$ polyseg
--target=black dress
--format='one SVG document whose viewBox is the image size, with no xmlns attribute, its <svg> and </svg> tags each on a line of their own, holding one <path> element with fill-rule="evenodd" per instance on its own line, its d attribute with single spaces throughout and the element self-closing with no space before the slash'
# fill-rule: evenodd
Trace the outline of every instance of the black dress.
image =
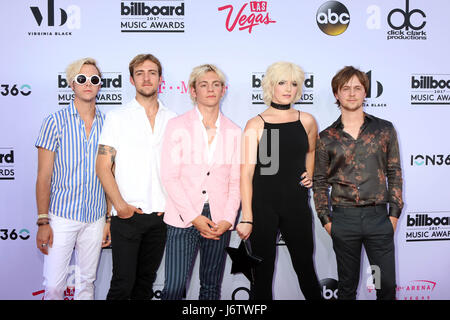
<svg viewBox="0 0 450 320">
<path fill-rule="evenodd" d="M 300 287 L 306 299 L 321 299 L 320 287 L 315 270 L 313 260 L 313 240 L 312 215 L 309 203 L 308 189 L 300 185 L 301 175 L 306 171 L 305 166 L 306 154 L 308 150 L 308 136 L 300 120 L 300 111 L 298 121 L 276 124 L 267 122 L 260 116 L 264 123 L 264 130 L 258 146 L 258 154 L 252 183 L 253 183 L 252 209 L 253 213 L 253 228 L 250 238 L 252 249 L 254 254 L 263 258 L 265 260 L 255 268 L 255 283 L 251 288 L 251 299 L 260 300 L 271 300 L 277 236 L 279 230 L 280 231 L 289 251 L 294 268 L 297 275 Z"/>
</svg>

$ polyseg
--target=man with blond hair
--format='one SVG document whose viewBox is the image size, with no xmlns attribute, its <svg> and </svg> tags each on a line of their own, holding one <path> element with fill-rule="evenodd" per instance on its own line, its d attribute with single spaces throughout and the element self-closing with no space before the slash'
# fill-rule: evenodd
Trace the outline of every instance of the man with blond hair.
<svg viewBox="0 0 450 320">
<path fill-rule="evenodd" d="M 153 285 L 164 251 L 166 236 L 166 226 L 162 218 L 165 208 L 165 193 L 160 181 L 159 171 L 161 152 L 161 142 L 168 120 L 177 115 L 165 107 L 158 97 L 159 86 L 162 80 L 162 69 L 160 61 L 152 54 L 139 54 L 129 63 L 130 81 L 136 90 L 136 97 L 124 107 L 112 111 L 107 114 L 103 131 L 100 139 L 97 160 L 97 174 L 113 206 L 111 224 L 113 270 L 110 289 L 107 296 L 107 300 L 123 300 L 127 299 L 142 300 L 152 299 L 153 294 Z"/>
<path fill-rule="evenodd" d="M 241 129 L 219 111 L 220 102 L 226 91 L 224 75 L 215 65 L 206 64 L 194 68 L 189 79 L 189 90 L 192 100 L 196 106 L 184 114 L 169 121 L 163 141 L 161 172 L 162 181 L 168 195 L 164 220 L 168 226 L 165 265 L 165 283 L 162 295 L 162 300 L 181 300 L 185 291 L 188 277 L 194 263 L 197 251 L 200 250 L 200 300 L 216 300 L 220 298 L 221 284 L 225 262 L 225 249 L 229 242 L 230 231 L 234 226 L 240 202 L 240 149 Z"/>
<path fill-rule="evenodd" d="M 38 170 L 36 186 L 36 195 L 38 214 L 38 230 L 36 239 L 37 247 L 44 255 L 44 283 L 45 289 L 44 300 L 62 300 L 66 284 L 69 265 L 74 247 L 76 256 L 75 275 L 75 300 L 94 299 L 94 283 L 103 240 L 104 247 L 109 245 L 108 234 L 109 228 L 105 226 L 105 215 L 107 211 L 107 205 L 103 189 L 95 173 L 95 156 L 97 151 L 98 141 L 104 120 L 104 114 L 96 108 L 96 97 L 101 85 L 101 73 L 94 59 L 87 58 L 76 61 L 67 67 L 66 74 L 67 80 L 74 93 L 74 98 L 67 107 L 48 116 L 43 123 L 35 145 L 38 149 Z"/>
</svg>

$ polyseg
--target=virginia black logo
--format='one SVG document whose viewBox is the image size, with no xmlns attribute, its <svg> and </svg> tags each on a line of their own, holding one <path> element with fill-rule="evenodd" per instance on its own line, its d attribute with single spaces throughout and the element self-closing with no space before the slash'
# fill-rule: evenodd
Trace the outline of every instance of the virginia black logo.
<svg viewBox="0 0 450 320">
<path fill-rule="evenodd" d="M 48 0 L 47 2 L 48 16 L 47 25 L 50 26 L 54 26 L 55 24 L 55 15 L 54 0 Z M 30 7 L 30 8 L 37 23 L 40 27 L 43 20 L 43 16 L 39 7 Z M 60 8 L 59 7 L 60 13 L 60 22 L 59 26 L 61 26 L 65 24 L 67 20 L 67 15 L 66 11 Z"/>
<path fill-rule="evenodd" d="M 366 97 L 368 98 L 372 98 L 372 92 L 372 87 L 376 87 L 373 89 L 376 93 L 374 97 L 373 98 L 377 98 L 380 97 L 383 92 L 383 88 L 382 84 L 378 81 L 372 81 L 372 71 L 369 71 L 365 74 L 368 76 L 369 80 L 369 86 L 368 91 Z M 373 85 L 375 84 L 376 86 Z"/>
<path fill-rule="evenodd" d="M 364 107 L 387 107 L 387 104 L 385 102 L 381 102 L 378 98 L 382 95 L 383 91 L 383 86 L 381 82 L 377 80 L 375 80 L 375 78 L 372 73 L 372 70 L 369 71 L 365 73 L 368 77 L 369 81 L 369 86 L 368 91 L 366 94 L 366 99 L 367 99 L 363 104 Z"/>
<path fill-rule="evenodd" d="M 321 31 L 328 35 L 332 36 L 336 36 L 341 34 L 346 31 L 349 25 L 350 21 L 350 15 L 348 9 L 341 3 L 337 1 L 329 1 L 321 5 L 316 14 L 316 20 L 317 24 Z"/>
<path fill-rule="evenodd" d="M 40 30 L 28 31 L 28 36 L 68 36 L 72 35 L 72 32 L 67 30 L 81 29 L 81 8 L 75 5 L 70 5 L 65 9 L 59 8 L 55 8 L 55 0 L 47 0 L 47 8 L 35 6 L 29 7 L 39 29 Z M 64 26 L 64 29 L 61 27 Z"/>
</svg>

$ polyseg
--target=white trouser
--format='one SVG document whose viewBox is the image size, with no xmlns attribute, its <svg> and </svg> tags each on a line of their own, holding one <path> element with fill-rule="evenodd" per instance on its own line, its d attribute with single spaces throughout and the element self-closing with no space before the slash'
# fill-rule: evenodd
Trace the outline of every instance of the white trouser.
<svg viewBox="0 0 450 320">
<path fill-rule="evenodd" d="M 75 289 L 74 300 L 94 300 L 94 287 L 93 282 L 95 281 L 97 268 L 100 256 L 105 219 L 101 218 L 95 222 L 91 223 L 85 223 L 50 215 L 50 225 L 53 231 L 53 246 L 48 251 L 48 255 L 44 255 L 44 272 L 43 270 L 45 292 L 44 297 L 45 300 L 62 300 L 64 292 L 67 286 L 67 278 L 69 269 L 69 265 L 73 251 L 75 249 Z"/>
</svg>

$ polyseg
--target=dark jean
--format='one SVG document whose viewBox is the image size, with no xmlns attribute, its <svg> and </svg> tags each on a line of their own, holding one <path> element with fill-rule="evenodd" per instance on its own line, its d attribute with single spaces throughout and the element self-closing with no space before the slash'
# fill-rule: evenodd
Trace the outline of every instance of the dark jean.
<svg viewBox="0 0 450 320">
<path fill-rule="evenodd" d="M 139 214 L 135 213 L 132 217 L 124 220 L 114 215 L 111 220 L 111 233 L 112 249 L 113 271 L 110 288 L 107 296 L 107 300 L 125 300 L 129 299 L 138 300 L 147 300 L 153 298 L 153 286 L 164 252 L 166 237 L 166 225 L 163 221 L 163 216 L 159 216 L 155 213 L 151 214 Z"/>
<path fill-rule="evenodd" d="M 226 253 L 225 248 L 228 246 L 230 238 L 230 231 L 224 232 L 218 240 L 207 239 L 201 236 L 198 230 L 193 226 L 186 228 L 178 228 L 169 225 L 167 232 L 167 240 L 165 262 L 165 283 L 162 295 L 162 300 L 181 300 L 186 290 L 188 279 L 193 267 L 198 249 L 200 252 L 200 285 L 199 300 L 216 300 L 220 299 L 221 287 L 226 259 Z M 210 213 L 209 204 L 205 204 L 202 215 L 211 218 Z"/>
<path fill-rule="evenodd" d="M 356 299 L 356 293 L 360 276 L 360 268 L 361 250 L 363 244 L 367 254 L 370 265 L 375 266 L 374 270 L 380 270 L 374 274 L 375 282 L 379 284 L 379 288 L 376 288 L 377 299 L 382 300 L 394 300 L 396 291 L 394 235 L 393 227 L 388 215 L 386 205 L 377 205 L 379 206 L 359 207 L 333 207 L 331 234 L 333 241 L 333 248 L 336 254 L 338 274 L 338 299 L 346 300 L 351 299 Z"/>
</svg>

